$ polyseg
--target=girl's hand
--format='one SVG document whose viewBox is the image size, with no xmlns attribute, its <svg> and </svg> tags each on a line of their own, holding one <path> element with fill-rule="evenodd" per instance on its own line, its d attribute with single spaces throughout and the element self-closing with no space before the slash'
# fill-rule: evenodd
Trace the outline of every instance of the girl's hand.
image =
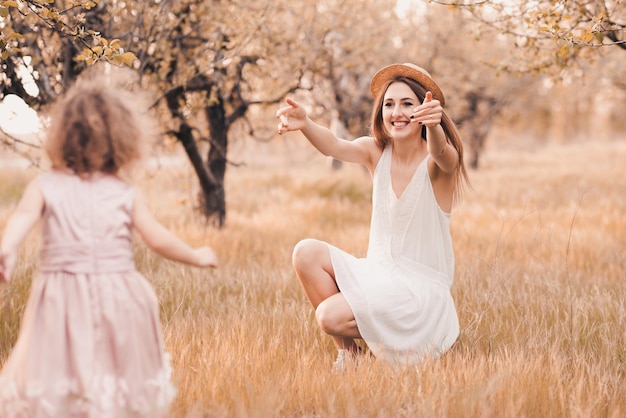
<svg viewBox="0 0 626 418">
<path fill-rule="evenodd" d="M 8 282 L 9 278 L 5 276 L 5 265 L 4 256 L 2 252 L 0 252 L 0 283 L 4 282 Z"/>
<path fill-rule="evenodd" d="M 414 108 L 414 113 L 410 116 L 411 120 L 427 127 L 433 127 L 441 123 L 443 109 L 439 101 L 433 99 L 432 92 L 428 91 L 426 94 L 424 102 L 420 105 Z"/>
<path fill-rule="evenodd" d="M 0 252 L 0 283 L 4 282 L 8 283 L 10 281 L 15 265 L 16 259 L 10 255 L 4 252 Z"/>
<path fill-rule="evenodd" d="M 205 267 L 214 268 L 218 267 L 218 260 L 217 256 L 213 250 L 209 247 L 204 246 L 194 249 L 195 254 L 196 252 L 197 264 L 198 267 Z"/>
<path fill-rule="evenodd" d="M 305 125 L 307 116 L 306 112 L 301 105 L 291 99 L 287 99 L 286 101 L 289 106 L 283 107 L 278 110 L 276 114 L 276 118 L 280 119 L 280 123 L 278 125 L 278 133 L 282 134 L 289 131 L 298 130 L 302 129 Z"/>
</svg>

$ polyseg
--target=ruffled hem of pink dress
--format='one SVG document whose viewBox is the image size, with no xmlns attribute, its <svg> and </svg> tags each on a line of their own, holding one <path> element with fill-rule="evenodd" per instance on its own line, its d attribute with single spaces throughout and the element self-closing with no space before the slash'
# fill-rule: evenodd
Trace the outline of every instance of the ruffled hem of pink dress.
<svg viewBox="0 0 626 418">
<path fill-rule="evenodd" d="M 24 387 L 19 388 L 16 382 L 0 378 L 0 418 L 56 418 L 61 417 L 84 418 L 110 418 L 167 417 L 172 400 L 176 395 L 176 390 L 171 381 L 171 368 L 167 360 L 166 367 L 159 372 L 154 379 L 146 380 L 142 387 L 134 393 L 130 393 L 129 386 L 125 380 L 112 375 L 103 375 L 94 378 L 87 389 L 80 389 L 76 380 L 68 379 L 57 382 L 54 387 L 44 387 L 36 383 L 29 383 Z"/>
</svg>

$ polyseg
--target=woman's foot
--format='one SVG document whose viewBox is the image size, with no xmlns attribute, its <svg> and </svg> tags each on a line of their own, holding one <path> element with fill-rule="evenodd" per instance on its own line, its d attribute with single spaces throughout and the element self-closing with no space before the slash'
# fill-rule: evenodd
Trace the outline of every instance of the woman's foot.
<svg viewBox="0 0 626 418">
<path fill-rule="evenodd" d="M 358 361 L 357 357 L 363 352 L 362 348 L 357 346 L 356 350 L 342 349 L 338 349 L 338 354 L 336 359 L 333 364 L 332 368 L 333 372 L 338 373 L 343 373 L 350 369 L 356 369 Z"/>
</svg>

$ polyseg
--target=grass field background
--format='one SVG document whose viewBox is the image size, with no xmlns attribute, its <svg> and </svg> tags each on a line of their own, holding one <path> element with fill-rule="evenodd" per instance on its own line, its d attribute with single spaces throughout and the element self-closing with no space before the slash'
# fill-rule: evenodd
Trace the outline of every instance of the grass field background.
<svg viewBox="0 0 626 418">
<path fill-rule="evenodd" d="M 290 263 L 292 247 L 305 236 L 323 239 L 360 257 L 366 253 L 369 227 L 371 182 L 368 174 L 359 166 L 345 165 L 341 171 L 330 171 L 330 162 L 294 135 L 268 144 L 242 143 L 231 149 L 231 160 L 242 165 L 228 167 L 226 184 L 227 224 L 221 231 L 207 226 L 193 210 L 196 192 L 195 178 L 186 163 L 148 167 L 138 180 L 154 212 L 166 226 L 194 245 L 208 243 L 217 250 L 222 266 L 214 272 L 176 264 L 154 255 L 140 242 L 135 247 L 137 265 L 155 287 L 161 302 L 161 315 L 166 345 L 172 357 L 173 377 L 178 391 L 171 417 L 626 417 L 626 141 L 490 147 L 483 155 L 481 168 L 470 173 L 473 188 L 453 213 L 451 225 L 456 256 L 456 275 L 452 291 L 459 314 L 462 332 L 456 345 L 440 359 L 398 371 L 372 358 L 362 362 L 357 369 L 340 376 L 330 372 L 335 353 L 330 338 L 320 333 Z M 33 233 L 25 245 L 14 282 L 0 289 L 0 364 L 5 361 L 17 334 L 32 275 L 37 267 L 38 237 Z M 0 168 L 0 225 L 2 229 L 26 182 L 38 171 L 31 169 Z"/>
</svg>

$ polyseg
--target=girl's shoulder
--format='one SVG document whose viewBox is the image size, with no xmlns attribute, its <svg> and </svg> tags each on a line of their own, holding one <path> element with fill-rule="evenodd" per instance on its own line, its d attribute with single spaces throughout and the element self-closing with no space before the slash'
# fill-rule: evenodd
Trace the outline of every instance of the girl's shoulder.
<svg viewBox="0 0 626 418">
<path fill-rule="evenodd" d="M 78 191 L 85 187 L 92 187 L 131 191 L 135 191 L 135 185 L 115 175 L 104 173 L 93 173 L 86 175 L 78 175 L 69 170 L 51 170 L 40 174 L 34 179 L 42 189 L 63 187 L 63 185 L 73 185 Z"/>
<path fill-rule="evenodd" d="M 74 175 L 69 172 L 61 170 L 52 170 L 40 173 L 34 180 L 40 185 L 43 186 L 48 184 L 52 182 L 58 182 L 60 179 L 69 177 Z"/>
</svg>

